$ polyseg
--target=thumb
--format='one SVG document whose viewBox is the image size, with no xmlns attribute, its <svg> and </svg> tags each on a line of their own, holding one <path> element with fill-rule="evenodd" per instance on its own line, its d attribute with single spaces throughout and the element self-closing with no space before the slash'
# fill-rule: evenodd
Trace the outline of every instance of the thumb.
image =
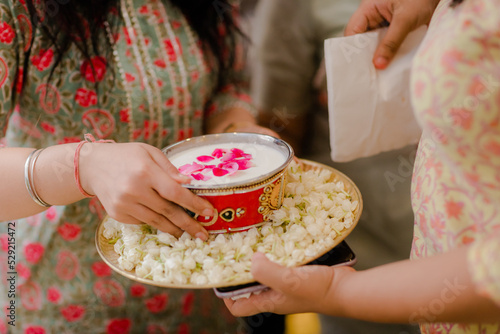
<svg viewBox="0 0 500 334">
<path fill-rule="evenodd" d="M 307 295 L 311 287 L 311 283 L 310 279 L 314 280 L 315 270 L 317 266 L 285 267 L 271 261 L 262 253 L 256 253 L 252 258 L 252 275 L 257 281 L 275 290 L 287 295 L 302 297 L 305 293 Z"/>
<path fill-rule="evenodd" d="M 389 64 L 394 57 L 402 43 L 409 33 L 413 30 L 410 21 L 400 16 L 395 16 L 390 24 L 386 34 L 382 40 L 379 44 L 374 54 L 373 61 L 374 66 L 378 69 L 385 69 Z"/>
<path fill-rule="evenodd" d="M 191 178 L 185 175 L 180 174 L 176 167 L 171 163 L 162 151 L 154 147 L 146 146 L 149 153 L 151 157 L 158 165 L 165 172 L 173 179 L 180 184 L 187 184 L 191 182 Z"/>
</svg>

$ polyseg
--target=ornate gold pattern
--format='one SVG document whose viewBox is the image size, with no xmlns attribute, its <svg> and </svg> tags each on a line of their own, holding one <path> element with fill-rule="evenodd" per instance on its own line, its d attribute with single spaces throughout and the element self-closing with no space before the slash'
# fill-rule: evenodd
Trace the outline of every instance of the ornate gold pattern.
<svg viewBox="0 0 500 334">
<path fill-rule="evenodd" d="M 216 208 L 213 209 L 215 210 L 214 215 L 210 221 L 201 221 L 197 219 L 201 216 L 188 210 L 186 210 L 195 220 L 203 226 L 205 226 L 205 227 L 213 225 L 217 220 L 219 216 Z"/>
<path fill-rule="evenodd" d="M 282 174 L 280 178 L 274 183 L 267 185 L 263 190 L 263 194 L 259 198 L 260 205 L 258 211 L 259 213 L 263 215 L 264 219 L 268 219 L 269 215 L 272 211 L 277 209 L 281 206 L 283 198 L 284 186 L 285 182 L 286 174 Z"/>
</svg>

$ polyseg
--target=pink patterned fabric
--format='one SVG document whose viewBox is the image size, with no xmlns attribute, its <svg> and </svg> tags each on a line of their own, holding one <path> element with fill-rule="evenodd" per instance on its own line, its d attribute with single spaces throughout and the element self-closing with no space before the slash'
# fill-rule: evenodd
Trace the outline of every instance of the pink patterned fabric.
<svg viewBox="0 0 500 334">
<path fill-rule="evenodd" d="M 419 147 L 412 184 L 412 201 L 416 219 L 412 258 L 425 257 L 449 251 L 463 245 L 471 245 L 468 266 L 478 291 L 500 305 L 500 9 L 500 0 L 466 0 L 455 8 L 450 8 L 448 0 L 440 2 L 430 26 L 428 34 L 414 62 L 412 81 L 413 97 L 412 101 L 424 131 Z M 422 333 L 500 333 L 500 325 L 452 324 L 422 325 Z"/>
<path fill-rule="evenodd" d="M 205 118 L 234 106 L 254 111 L 247 97 L 236 84 L 217 89 L 217 75 L 212 66 L 213 59 L 203 51 L 199 39 L 180 10 L 168 1 L 146 0 L 123 0 L 119 9 L 115 8 L 109 15 L 118 20 L 112 34 L 103 34 L 99 43 L 105 45 L 112 39 L 116 41 L 112 56 L 106 58 L 97 55 L 86 61 L 75 46 L 64 55 L 52 79 L 47 80 L 56 56 L 53 47 L 38 28 L 32 27 L 25 1 L 0 0 L 0 144 L 11 146 L 46 147 L 52 145 L 81 141 L 84 133 L 90 133 L 97 139 L 114 140 L 118 142 L 139 141 L 161 148 L 191 136 L 202 135 Z M 0 333 L 210 333 L 239 333 L 241 326 L 211 290 L 190 290 L 166 289 L 138 284 L 115 273 L 100 259 L 95 246 L 95 227 L 105 214 L 104 209 L 96 197 L 66 206 L 52 207 L 39 215 L 16 221 L 17 314 L 15 327 L 8 325 L 4 316 L 0 316 Z M 0 222 L 0 286 L 4 287 L 7 277 L 7 224 Z M 0 290 L 0 306 L 2 314 L 9 301 L 5 288 Z M 231 75 L 241 77 L 241 68 L 234 68 Z"/>
</svg>

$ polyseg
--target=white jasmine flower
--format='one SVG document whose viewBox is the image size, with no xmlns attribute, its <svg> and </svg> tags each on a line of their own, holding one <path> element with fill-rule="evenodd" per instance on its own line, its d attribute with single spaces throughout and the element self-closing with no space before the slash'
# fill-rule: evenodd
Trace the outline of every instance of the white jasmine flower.
<svg viewBox="0 0 500 334">
<path fill-rule="evenodd" d="M 124 246 L 123 240 L 121 239 L 119 239 L 114 245 L 114 251 L 119 254 L 122 254 L 122 249 Z"/>
<path fill-rule="evenodd" d="M 149 275 L 149 271 L 148 269 L 141 265 L 139 265 L 135 267 L 135 271 L 136 275 L 142 278 L 147 277 L 145 276 Z"/>
<path fill-rule="evenodd" d="M 125 232 L 127 233 L 123 233 L 123 242 L 128 246 L 134 247 L 139 245 L 139 242 L 141 238 L 141 235 L 138 234 L 133 232 Z"/>
<path fill-rule="evenodd" d="M 206 270 L 212 270 L 215 266 L 215 260 L 213 258 L 209 257 L 208 257 L 203 260 L 203 269 Z"/>
<path fill-rule="evenodd" d="M 173 245 L 177 239 L 177 238 L 172 235 L 168 233 L 163 232 L 159 230 L 158 229 L 157 234 L 158 240 L 162 243 L 166 244 L 167 245 Z"/>
<path fill-rule="evenodd" d="M 188 270 L 192 270 L 196 268 L 196 261 L 191 257 L 186 257 L 183 262 L 183 267 Z"/>
<path fill-rule="evenodd" d="M 121 269 L 128 271 L 132 271 L 134 268 L 135 267 L 133 263 L 131 262 L 126 258 L 122 256 L 118 258 L 118 262 Z"/>
<path fill-rule="evenodd" d="M 193 273 L 190 279 L 191 282 L 196 285 L 204 285 L 208 284 L 208 277 L 200 273 L 194 272 L 196 273 Z"/>
<path fill-rule="evenodd" d="M 114 239 L 120 236 L 121 228 L 121 223 L 120 223 L 115 220 L 110 218 L 111 219 L 107 219 L 104 223 L 104 227 L 103 236 L 107 239 Z"/>
</svg>

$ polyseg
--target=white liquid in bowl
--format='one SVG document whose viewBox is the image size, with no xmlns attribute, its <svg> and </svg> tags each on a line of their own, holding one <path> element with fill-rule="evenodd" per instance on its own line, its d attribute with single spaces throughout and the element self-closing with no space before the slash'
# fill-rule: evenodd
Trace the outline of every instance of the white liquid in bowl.
<svg viewBox="0 0 500 334">
<path fill-rule="evenodd" d="M 283 153 L 272 147 L 260 144 L 240 143 L 226 143 L 222 144 L 216 144 L 206 145 L 188 149 L 182 152 L 176 153 L 168 158 L 174 166 L 178 168 L 187 164 L 193 164 L 194 162 L 205 165 L 217 165 L 221 163 L 220 158 L 205 162 L 198 161 L 196 157 L 203 156 L 211 156 L 215 149 L 224 149 L 230 151 L 233 147 L 243 151 L 247 154 L 251 154 L 251 162 L 252 166 L 244 170 L 237 170 L 234 174 L 221 176 L 214 176 L 207 180 L 197 180 L 193 179 L 191 185 L 223 185 L 229 183 L 237 183 L 244 184 L 248 181 L 269 173 L 277 169 L 284 164 L 287 158 Z"/>
</svg>

